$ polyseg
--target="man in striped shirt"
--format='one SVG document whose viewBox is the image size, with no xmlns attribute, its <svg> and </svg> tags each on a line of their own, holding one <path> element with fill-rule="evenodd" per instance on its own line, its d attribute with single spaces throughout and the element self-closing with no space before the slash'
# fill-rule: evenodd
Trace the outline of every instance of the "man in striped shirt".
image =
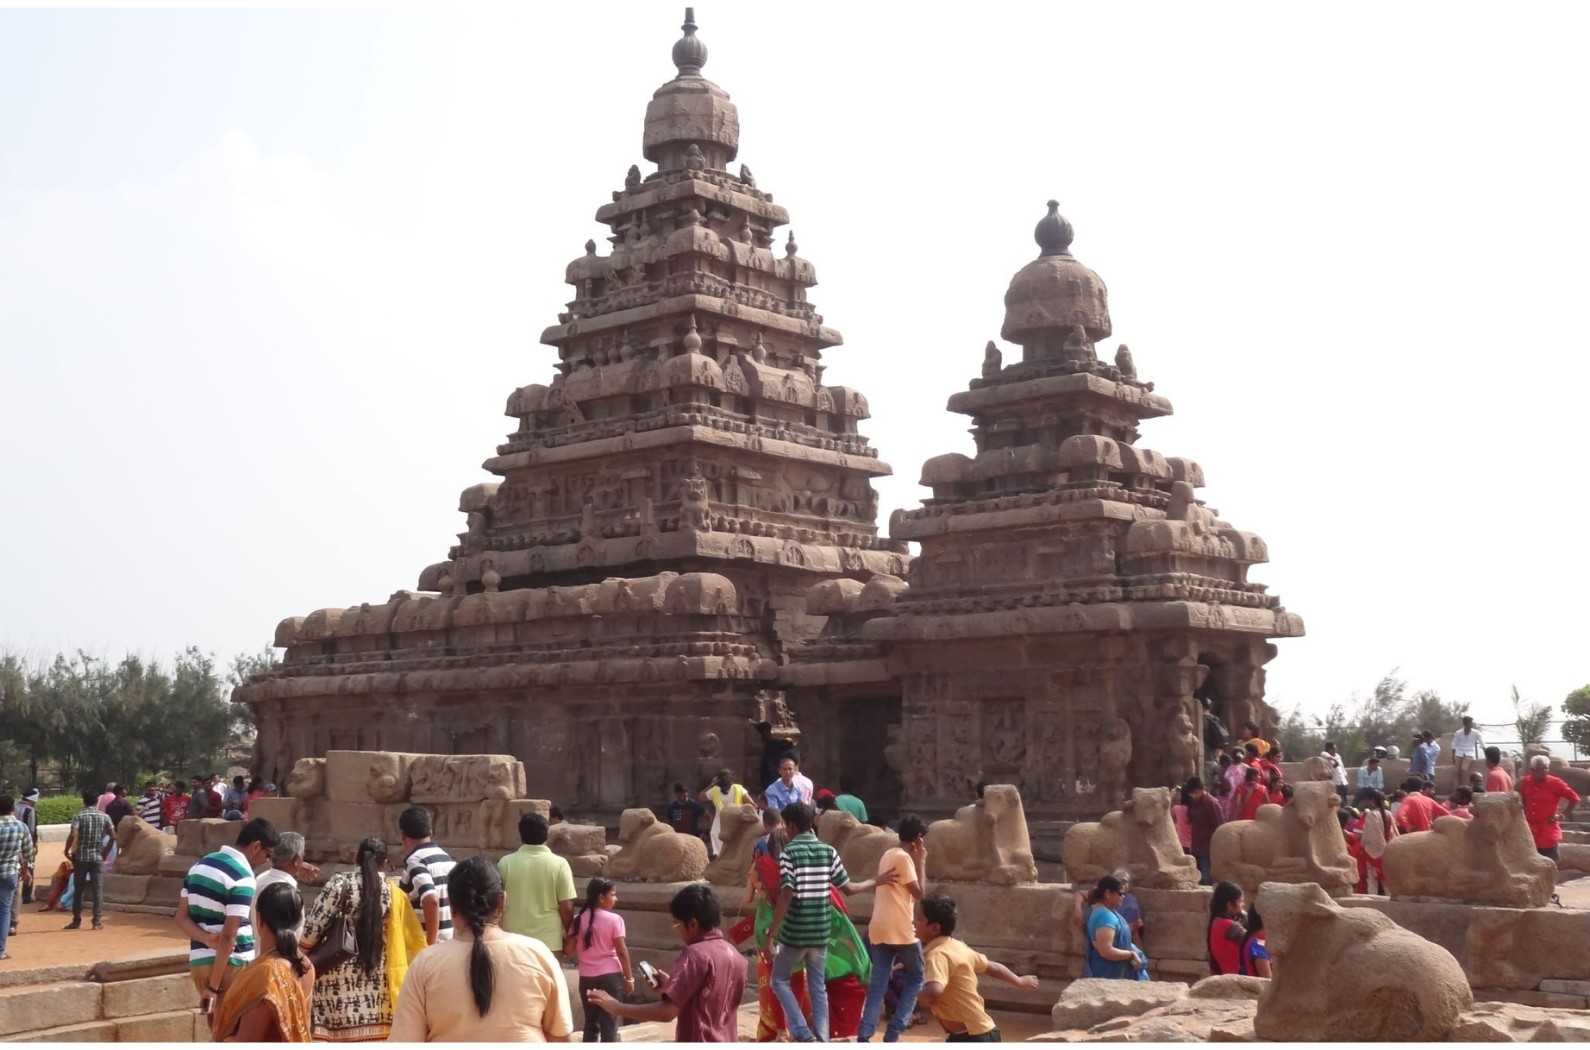
<svg viewBox="0 0 1590 1050">
<path fill-rule="evenodd" d="M 399 816 L 399 826 L 401 841 L 405 851 L 405 871 L 398 884 L 408 895 L 417 913 L 421 915 L 428 945 L 452 939 L 453 933 L 448 890 L 449 875 L 455 864 L 452 857 L 432 841 L 432 820 L 428 809 L 412 805 Z M 555 952 L 562 945 L 552 946 Z"/>
<path fill-rule="evenodd" d="M 766 956 L 775 943 L 778 949 L 772 960 L 772 987 L 783 1009 L 790 1034 L 795 1041 L 827 1041 L 829 1037 L 827 990 L 821 977 L 807 981 L 812 1014 L 809 1028 L 790 983 L 795 967 L 804 962 L 807 974 L 823 975 L 832 920 L 830 885 L 849 896 L 874 889 L 877 885 L 895 882 L 899 875 L 893 870 L 865 882 L 851 882 L 838 853 L 813 833 L 815 814 L 810 803 L 796 802 L 786 806 L 781 813 L 787 831 L 793 836 L 780 853 L 781 888 L 763 952 Z"/>
<path fill-rule="evenodd" d="M 177 927 L 189 937 L 189 970 L 202 1002 L 218 997 L 244 965 L 256 957 L 251 915 L 255 889 L 254 869 L 272 855 L 281 837 L 270 821 L 259 818 L 244 823 L 234 846 L 225 846 L 206 856 L 190 868 L 184 880 L 175 917 Z"/>
<path fill-rule="evenodd" d="M 151 780 L 145 783 L 143 795 L 137 800 L 137 815 L 156 829 L 161 828 L 161 813 L 163 797 L 155 780 Z"/>
<path fill-rule="evenodd" d="M 98 796 L 92 790 L 82 794 L 84 808 L 73 816 L 64 852 L 73 864 L 73 920 L 64 928 L 70 930 L 81 929 L 81 916 L 85 893 L 93 894 L 92 924 L 95 930 L 102 929 L 103 883 L 103 862 L 108 849 L 105 840 L 112 830 L 110 819 L 97 806 Z"/>
</svg>

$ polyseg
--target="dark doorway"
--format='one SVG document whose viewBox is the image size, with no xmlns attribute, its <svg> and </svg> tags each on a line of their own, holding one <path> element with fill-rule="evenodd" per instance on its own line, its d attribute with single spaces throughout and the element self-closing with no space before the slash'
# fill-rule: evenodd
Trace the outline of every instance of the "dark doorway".
<svg viewBox="0 0 1590 1050">
<path fill-rule="evenodd" d="M 899 737 L 901 725 L 901 699 L 897 696 L 843 698 L 837 701 L 839 739 L 838 743 L 840 774 L 838 790 L 855 794 L 865 802 L 872 822 L 881 825 L 897 819 L 902 793 L 901 779 L 885 758 L 885 749 Z"/>
</svg>

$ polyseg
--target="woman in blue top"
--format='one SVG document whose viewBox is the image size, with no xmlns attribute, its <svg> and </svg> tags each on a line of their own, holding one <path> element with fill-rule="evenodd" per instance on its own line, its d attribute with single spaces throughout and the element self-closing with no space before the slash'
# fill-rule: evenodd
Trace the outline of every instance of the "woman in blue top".
<svg viewBox="0 0 1590 1050">
<path fill-rule="evenodd" d="M 1248 919 L 1246 926 L 1247 932 L 1241 944 L 1239 972 L 1244 975 L 1266 978 L 1272 978 L 1271 956 L 1266 948 L 1263 921 L 1256 909 L 1250 906 L 1247 913 Z"/>
<path fill-rule="evenodd" d="M 1137 980 L 1140 970 L 1146 971 L 1146 960 L 1132 942 L 1129 923 L 1118 912 L 1124 896 L 1122 882 L 1113 876 L 1107 875 L 1100 879 L 1090 896 L 1085 930 L 1087 943 L 1085 964 L 1082 977 Z"/>
</svg>

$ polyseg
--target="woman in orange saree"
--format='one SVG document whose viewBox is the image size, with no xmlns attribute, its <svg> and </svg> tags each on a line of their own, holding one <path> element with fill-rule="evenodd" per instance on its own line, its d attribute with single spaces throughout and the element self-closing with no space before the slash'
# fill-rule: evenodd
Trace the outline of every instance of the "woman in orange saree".
<svg viewBox="0 0 1590 1050">
<path fill-rule="evenodd" d="M 302 902 L 296 887 L 278 882 L 263 889 L 257 903 L 259 953 L 228 986 L 216 1006 L 212 1026 L 214 1041 L 257 1042 L 311 1042 L 310 1002 L 315 970 L 299 949 L 296 929 L 303 916 Z"/>
</svg>

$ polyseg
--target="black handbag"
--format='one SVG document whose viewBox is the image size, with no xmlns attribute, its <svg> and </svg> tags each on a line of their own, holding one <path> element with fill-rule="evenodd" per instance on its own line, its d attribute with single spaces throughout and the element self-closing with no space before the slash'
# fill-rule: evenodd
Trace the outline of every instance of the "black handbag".
<svg viewBox="0 0 1590 1050">
<path fill-rule="evenodd" d="M 358 947 L 353 919 L 339 915 L 329 923 L 323 937 L 308 954 L 309 962 L 313 965 L 317 976 L 328 972 L 357 955 Z"/>
</svg>

